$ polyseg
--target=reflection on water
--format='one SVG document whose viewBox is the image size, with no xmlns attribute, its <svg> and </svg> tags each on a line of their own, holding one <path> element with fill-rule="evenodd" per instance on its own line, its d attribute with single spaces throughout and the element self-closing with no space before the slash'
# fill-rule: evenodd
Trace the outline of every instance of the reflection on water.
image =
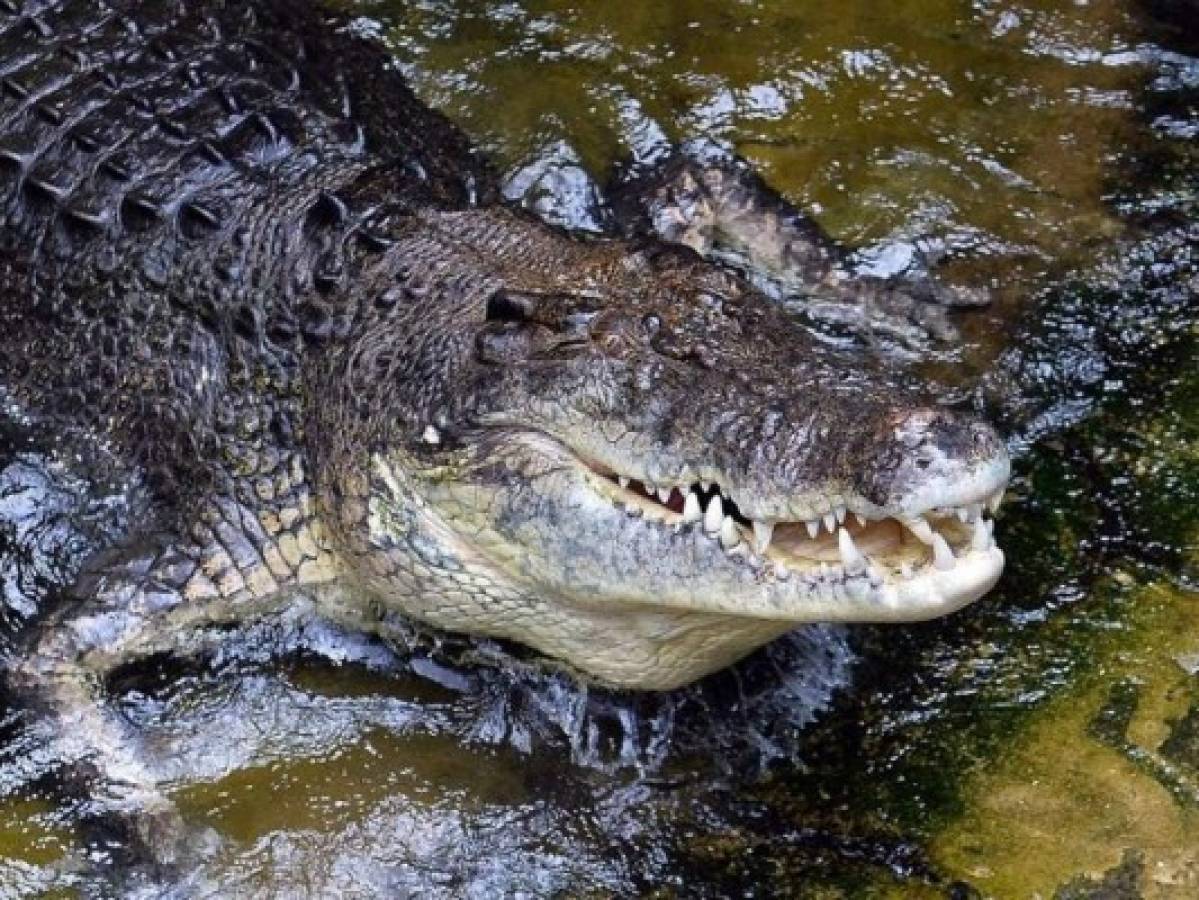
<svg viewBox="0 0 1199 900">
<path fill-rule="evenodd" d="M 1018 471 L 998 531 L 1010 568 L 997 595 L 950 620 L 901 628 L 803 629 L 693 689 L 637 697 L 592 689 L 540 669 L 516 648 L 413 632 L 407 646 L 393 649 L 294 614 L 232 636 L 211 660 L 162 660 L 121 673 L 112 688 L 189 817 L 225 836 L 218 853 L 174 887 L 173 896 L 545 895 L 666 890 L 668 895 L 941 896 L 953 888 L 1006 898 L 1121 877 L 1124 857 L 1149 896 L 1199 894 L 1194 817 L 1184 787 L 1199 783 L 1199 665 L 1192 609 L 1199 577 L 1199 428 L 1194 341 L 1198 325 L 1195 194 L 1199 40 L 1185 18 L 1159 22 L 1130 2 L 935 2 L 803 4 L 764 0 L 618 4 L 344 0 L 361 29 L 386 40 L 422 95 L 456 119 L 497 158 L 511 195 L 581 230 L 608 227 L 598 189 L 617 160 L 653 158 L 673 142 L 702 136 L 747 155 L 780 190 L 880 269 L 902 265 L 914 251 L 941 258 L 950 277 L 995 291 L 991 309 L 959 318 L 965 340 L 922 368 L 997 417 L 1012 436 Z M 0 576 L 10 637 L 91 548 L 112 542 L 139 513 L 135 493 L 96 460 L 104 454 L 12 414 L 0 420 Z M 0 886 L 32 896 L 47 881 L 88 886 L 86 871 L 51 867 L 80 853 L 79 808 L 53 791 L 56 760 L 44 753 L 26 710 L 0 719 Z M 89 833 L 89 853 L 111 850 Z"/>
<path fill-rule="evenodd" d="M 535 157 L 565 139 L 596 174 L 624 155 L 652 156 L 670 142 L 700 135 L 726 142 L 751 159 L 789 198 L 818 213 L 831 232 L 855 244 L 923 230 L 964 249 L 1026 249 L 1054 255 L 1080 252 L 1079 237 L 1100 238 L 1115 224 L 1101 201 L 1106 166 L 1128 124 L 1147 65 L 1167 72 L 1181 63 L 1144 44 L 1134 10 L 1110 0 L 1081 4 L 966 3 L 919 0 L 886 4 L 798 4 L 780 2 L 625 4 L 616 15 L 608 6 L 541 0 L 533 2 L 360 4 L 358 8 L 385 21 L 383 32 L 421 93 L 460 121 L 507 166 Z"/>
</svg>

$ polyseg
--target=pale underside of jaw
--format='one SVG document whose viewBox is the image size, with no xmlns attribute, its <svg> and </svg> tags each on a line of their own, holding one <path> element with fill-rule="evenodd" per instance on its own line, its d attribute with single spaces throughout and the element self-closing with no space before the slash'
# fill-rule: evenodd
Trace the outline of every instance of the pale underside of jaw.
<svg viewBox="0 0 1199 900">
<path fill-rule="evenodd" d="M 902 518 L 863 515 L 838 502 L 830 502 L 826 514 L 808 520 L 765 522 L 745 518 L 719 484 L 708 482 L 663 487 L 590 467 L 597 491 L 632 517 L 650 521 L 677 533 L 686 529 L 699 530 L 719 546 L 728 557 L 780 582 L 798 575 L 816 584 L 834 586 L 851 600 L 888 599 L 893 602 L 936 581 L 944 585 L 957 579 L 955 606 L 974 598 L 990 588 L 1003 561 L 994 541 L 992 516 L 1002 502 L 1002 487 L 959 505 L 934 508 Z"/>
</svg>

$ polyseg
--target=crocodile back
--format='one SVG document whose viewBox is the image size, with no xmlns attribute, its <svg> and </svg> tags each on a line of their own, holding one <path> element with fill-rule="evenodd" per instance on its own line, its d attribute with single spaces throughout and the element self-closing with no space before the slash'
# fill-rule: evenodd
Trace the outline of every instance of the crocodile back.
<svg viewBox="0 0 1199 900">
<path fill-rule="evenodd" d="M 491 191 L 486 171 L 457 130 L 414 98 L 382 50 L 307 0 L 0 0 L 0 389 L 38 411 L 97 426 L 133 455 L 176 502 L 210 489 L 213 477 L 242 489 L 255 482 L 243 476 L 296 469 L 289 461 L 302 425 L 300 396 L 304 361 L 354 319 L 352 282 L 382 257 L 415 208 L 463 208 Z"/>
<path fill-rule="evenodd" d="M 468 202 L 478 167 L 460 134 L 412 96 L 379 49 L 324 21 L 315 3 L 281 0 L 215 2 L 88 0 L 0 0 L 0 172 L 6 238 L 56 258 L 73 258 L 100 244 L 145 241 L 143 235 L 199 238 L 290 187 L 313 178 L 335 181 L 339 173 L 367 166 L 389 169 L 388 199 L 416 204 L 457 206 Z"/>
</svg>

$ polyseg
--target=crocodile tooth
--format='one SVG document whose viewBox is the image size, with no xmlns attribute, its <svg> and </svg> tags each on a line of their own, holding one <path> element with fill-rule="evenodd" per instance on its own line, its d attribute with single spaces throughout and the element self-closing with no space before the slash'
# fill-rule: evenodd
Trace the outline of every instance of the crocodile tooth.
<svg viewBox="0 0 1199 900">
<path fill-rule="evenodd" d="M 842 524 L 844 523 L 847 511 L 845 506 L 841 505 L 835 505 L 833 511 L 837 523 Z"/>
<path fill-rule="evenodd" d="M 870 566 L 867 572 L 867 576 L 871 587 L 877 590 L 879 588 L 883 585 L 884 579 L 882 574 L 877 567 Z"/>
<path fill-rule="evenodd" d="M 701 480 L 699 483 L 702 490 L 705 493 L 709 491 L 712 485 L 712 481 Z"/>
<path fill-rule="evenodd" d="M 984 551 L 990 548 L 992 542 L 990 526 L 988 522 L 981 517 L 975 520 L 971 543 L 971 549 L 978 551 Z"/>
<path fill-rule="evenodd" d="M 910 580 L 913 576 L 913 569 L 909 562 L 903 562 L 900 567 L 900 575 L 906 580 Z"/>
<path fill-rule="evenodd" d="M 811 539 L 814 539 L 819 535 L 821 524 L 819 519 L 813 519 L 806 521 L 805 525 Z"/>
<path fill-rule="evenodd" d="M 433 425 L 429 425 L 423 430 L 422 439 L 426 444 L 437 445 L 440 443 L 440 435 L 437 429 Z"/>
<path fill-rule="evenodd" d="M 941 570 L 949 570 L 953 568 L 955 564 L 955 560 L 952 551 L 943 537 L 938 533 L 934 533 L 933 547 L 934 555 L 934 563 L 935 567 Z"/>
<path fill-rule="evenodd" d="M 867 526 L 867 520 L 864 516 L 859 513 L 855 511 L 853 515 L 855 519 L 860 526 L 864 528 Z"/>
<path fill-rule="evenodd" d="M 741 541 L 741 534 L 735 522 L 731 516 L 725 516 L 720 524 L 719 537 L 721 546 L 726 550 L 730 550 L 737 546 Z"/>
<path fill-rule="evenodd" d="M 785 567 L 782 563 L 776 563 L 774 567 L 774 576 L 780 581 L 786 581 L 790 578 L 791 574 L 790 570 Z"/>
<path fill-rule="evenodd" d="M 984 507 L 984 503 L 974 503 L 969 505 L 970 517 L 970 521 L 975 521 L 982 517 Z"/>
<path fill-rule="evenodd" d="M 922 517 L 918 517 L 910 520 L 904 520 L 904 523 L 913 534 L 923 543 L 927 545 L 932 545 L 936 534 L 926 520 Z"/>
<path fill-rule="evenodd" d="M 644 492 L 651 498 L 656 496 L 657 488 L 655 484 L 647 480 L 643 481 Z"/>
<path fill-rule="evenodd" d="M 700 520 L 703 516 L 703 511 L 697 494 L 693 492 L 688 492 L 684 504 L 682 515 L 682 520 L 689 523 Z"/>
<path fill-rule="evenodd" d="M 657 490 L 657 496 L 660 502 L 665 505 L 669 503 L 673 488 L 663 487 L 659 487 Z"/>
<path fill-rule="evenodd" d="M 957 517 L 961 523 L 966 524 L 970 518 L 970 512 L 964 505 L 956 508 L 956 513 Z"/>
<path fill-rule="evenodd" d="M 837 521 L 834 513 L 830 511 L 823 515 L 823 523 L 830 533 L 830 534 L 835 532 L 837 527 Z"/>
<path fill-rule="evenodd" d="M 627 477 L 622 475 L 618 475 L 617 478 L 618 483 L 621 488 L 627 489 L 631 480 Z"/>
<path fill-rule="evenodd" d="M 768 548 L 772 538 L 774 527 L 774 523 L 760 522 L 755 520 L 753 523 L 754 541 L 755 551 L 760 554 L 764 554 Z"/>
<path fill-rule="evenodd" d="M 866 559 L 857 549 L 847 529 L 841 528 L 837 530 L 838 544 L 843 566 L 846 571 L 852 573 L 861 570 L 866 564 Z"/>
<path fill-rule="evenodd" d="M 724 518 L 723 505 L 720 495 L 716 494 L 711 500 L 704 515 L 704 528 L 705 532 L 711 535 L 716 535 L 720 530 L 722 521 Z"/>
<path fill-rule="evenodd" d="M 853 578 L 845 584 L 845 589 L 850 599 L 860 603 L 866 601 L 870 594 L 870 586 L 867 580 L 860 578 Z"/>
<path fill-rule="evenodd" d="M 995 514 L 1001 505 L 1004 496 L 1004 492 L 1002 489 L 996 492 L 987 500 L 987 507 L 992 514 Z"/>
</svg>

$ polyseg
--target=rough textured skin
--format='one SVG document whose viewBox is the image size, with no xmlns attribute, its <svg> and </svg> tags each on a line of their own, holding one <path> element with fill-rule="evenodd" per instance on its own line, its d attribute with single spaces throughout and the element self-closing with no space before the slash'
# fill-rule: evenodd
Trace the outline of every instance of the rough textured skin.
<svg viewBox="0 0 1199 900">
<path fill-rule="evenodd" d="M 412 208 L 463 207 L 471 195 L 477 167 L 460 135 L 419 103 L 369 49 L 323 28 L 306 3 L 242 4 L 29 2 L 0 6 L 0 181 L 4 205 L 0 373 L 17 394 L 74 419 L 90 417 L 143 465 L 166 502 L 164 530 L 176 529 L 194 540 L 194 550 L 171 574 L 199 593 L 261 592 L 318 564 L 323 555 L 303 449 L 305 358 L 346 335 L 377 299 L 368 291 L 347 296 L 344 285 L 395 267 L 385 252 Z M 359 67 L 374 71 L 374 79 L 345 79 Z M 387 157 L 367 147 L 389 147 Z"/>
<path fill-rule="evenodd" d="M 23 670 L 26 681 L 79 678 L 71 667 L 100 672 L 135 653 L 183 647 L 197 622 L 239 619 L 280 601 L 288 588 L 322 585 L 326 614 L 382 630 L 396 610 L 445 628 L 514 638 L 610 684 L 670 688 L 723 666 L 800 621 L 913 620 L 952 610 L 989 589 L 1003 563 L 976 508 L 1007 481 L 1007 458 L 987 426 L 936 408 L 877 364 L 830 351 L 745 283 L 691 251 L 652 239 L 584 242 L 496 204 L 487 171 L 449 124 L 416 101 L 380 52 L 301 0 L 107 2 L 84 0 L 0 0 L 0 383 L 29 408 L 95 429 L 144 470 L 162 511 L 131 544 L 90 565 L 57 629 L 47 629 Z M 946 535 L 962 563 L 943 565 L 880 523 L 877 566 L 836 549 L 846 508 L 875 523 L 956 508 L 980 525 Z M 802 249 L 818 235 L 808 224 L 782 239 L 774 219 L 770 232 L 816 284 L 828 283 L 827 259 Z M 738 517 L 706 524 L 686 515 L 689 491 L 712 507 L 716 489 Z M 783 557 L 750 547 L 754 521 L 790 528 Z M 655 508 L 617 485 L 616 474 L 677 491 Z M 830 523 L 823 542 L 801 540 L 805 520 Z M 754 235 L 742 202 L 728 229 Z"/>
</svg>

